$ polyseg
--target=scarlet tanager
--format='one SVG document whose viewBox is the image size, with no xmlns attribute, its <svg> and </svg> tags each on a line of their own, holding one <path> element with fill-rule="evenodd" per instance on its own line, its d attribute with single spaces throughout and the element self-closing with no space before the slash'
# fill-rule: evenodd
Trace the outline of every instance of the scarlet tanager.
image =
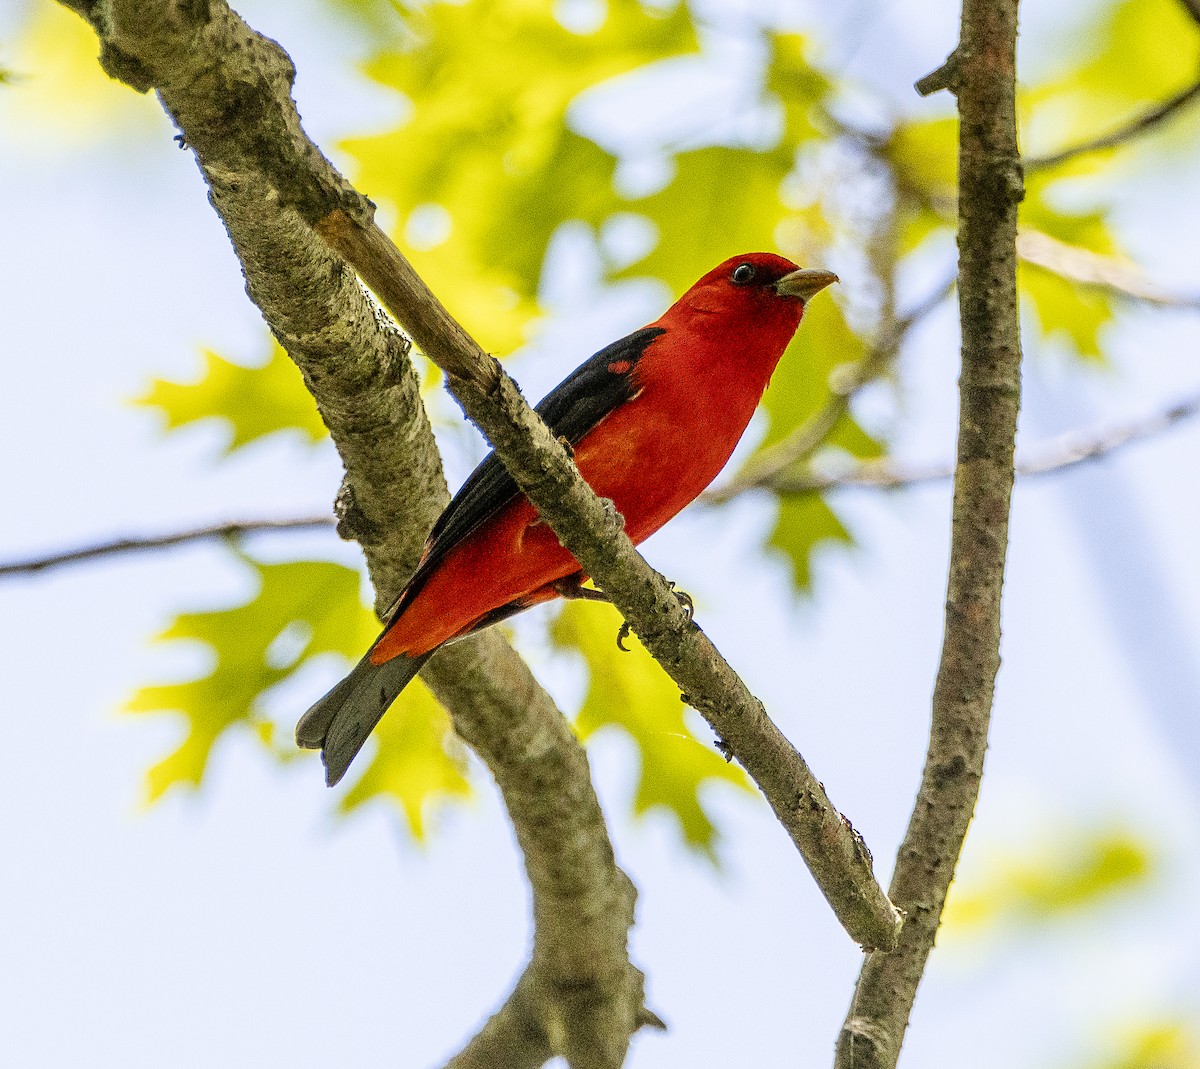
<svg viewBox="0 0 1200 1069">
<path fill-rule="evenodd" d="M 599 350 L 535 407 L 552 432 L 570 444 L 579 471 L 597 494 L 613 501 L 634 544 L 643 541 L 695 499 L 724 467 L 757 407 L 772 373 L 799 324 L 807 300 L 837 279 L 830 271 L 803 269 L 777 254 L 753 253 L 731 258 L 705 275 L 656 321 Z M 580 596 L 581 569 L 492 453 L 473 472 L 433 526 L 417 570 L 391 610 L 383 633 L 351 673 L 303 715 L 295 733 L 300 747 L 322 749 L 328 785 L 339 781 L 384 712 L 439 647 L 556 596 Z"/>
</svg>

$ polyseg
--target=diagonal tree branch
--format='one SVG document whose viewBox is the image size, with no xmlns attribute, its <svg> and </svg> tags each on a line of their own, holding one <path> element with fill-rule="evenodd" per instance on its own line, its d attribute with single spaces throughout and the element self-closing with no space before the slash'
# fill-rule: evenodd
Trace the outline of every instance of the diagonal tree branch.
<svg viewBox="0 0 1200 1069">
<path fill-rule="evenodd" d="M 92 562 L 98 559 L 170 548 L 203 541 L 226 540 L 259 533 L 282 532 L 297 532 L 333 528 L 335 520 L 327 515 L 276 519 L 258 519 L 217 523 L 156 535 L 127 537 L 98 542 L 70 549 L 0 563 L 0 580 L 23 575 L 31 575 L 65 566 Z"/>
<path fill-rule="evenodd" d="M 865 356 L 834 384 L 827 402 L 804 423 L 781 441 L 751 458 L 740 472 L 725 485 L 704 495 L 703 500 L 711 504 L 721 504 L 752 488 L 770 485 L 782 472 L 808 459 L 823 445 L 849 411 L 854 396 L 864 387 L 885 373 L 910 330 L 939 306 L 953 291 L 954 282 L 952 278 L 927 296 L 907 314 L 893 321 L 875 342 Z"/>
<path fill-rule="evenodd" d="M 458 401 L 489 438 L 516 480 L 579 563 L 611 597 L 646 645 L 755 779 L 849 933 L 866 947 L 893 945 L 900 918 L 872 876 L 869 852 L 797 753 L 686 612 L 669 583 L 636 553 L 610 503 L 597 500 L 563 449 L 528 406 L 513 383 L 448 314 L 372 219 L 372 206 L 346 183 L 302 132 L 289 94 L 294 70 L 280 47 L 254 34 L 222 3 L 178 5 L 114 0 L 104 5 L 102 61 L 110 72 L 137 87 L 154 86 L 195 152 L 213 189 L 215 205 L 230 220 L 221 198 L 230 161 L 249 168 L 259 184 L 252 208 L 261 214 L 263 203 L 279 203 L 289 217 L 307 223 L 344 256 L 430 358 L 441 366 Z M 316 393 L 320 386 L 311 367 L 305 375 Z"/>
<path fill-rule="evenodd" d="M 1021 479 L 1060 474 L 1080 465 L 1103 459 L 1129 445 L 1159 436 L 1179 423 L 1200 415 L 1200 394 L 1142 418 L 1087 434 L 1065 434 L 1017 459 L 1014 473 Z M 904 489 L 948 479 L 954 475 L 954 466 L 949 464 L 903 465 L 889 459 L 860 462 L 840 471 L 782 473 L 767 485 L 778 493 L 796 496 L 851 488 Z"/>
<path fill-rule="evenodd" d="M 1200 98 L 1200 78 L 1193 83 L 1162 103 L 1143 112 L 1110 132 L 1055 152 L 1027 159 L 1024 164 L 1027 171 L 1032 171 L 1051 168 L 1084 155 L 1121 146 L 1153 130 L 1181 110 Z M 1195 15 L 1200 8 L 1200 3 L 1194 7 L 1189 3 L 1188 8 Z"/>
<path fill-rule="evenodd" d="M 907 915 L 896 950 L 871 954 L 864 964 L 838 1041 L 835 1065 L 840 1069 L 891 1069 L 896 1065 L 913 1002 L 940 924 L 943 905 L 978 797 L 999 656 L 1001 595 L 1008 535 L 1021 360 L 1016 277 L 1016 225 L 1023 184 L 1016 134 L 1015 79 L 1017 0 L 963 0 L 960 40 L 947 82 L 957 95 L 959 118 L 959 297 L 962 337 L 959 432 L 943 650 L 933 696 L 930 742 L 918 798 L 897 857 L 890 893 Z"/>
</svg>

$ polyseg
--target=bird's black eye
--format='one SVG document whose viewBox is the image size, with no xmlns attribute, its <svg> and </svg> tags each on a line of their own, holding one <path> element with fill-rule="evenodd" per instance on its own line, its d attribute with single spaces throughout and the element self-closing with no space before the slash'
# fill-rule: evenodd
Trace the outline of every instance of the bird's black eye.
<svg viewBox="0 0 1200 1069">
<path fill-rule="evenodd" d="M 732 273 L 731 278 L 733 282 L 740 285 L 744 285 L 749 283 L 755 278 L 755 270 L 754 266 L 748 263 L 742 263 L 737 266 Z"/>
</svg>

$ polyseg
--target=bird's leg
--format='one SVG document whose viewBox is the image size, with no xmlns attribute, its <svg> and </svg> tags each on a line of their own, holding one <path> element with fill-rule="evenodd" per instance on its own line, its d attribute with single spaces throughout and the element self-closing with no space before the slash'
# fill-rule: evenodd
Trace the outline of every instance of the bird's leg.
<svg viewBox="0 0 1200 1069">
<path fill-rule="evenodd" d="M 583 578 L 578 574 L 559 580 L 553 584 L 553 589 L 557 595 L 569 600 L 590 600 L 611 603 L 611 599 L 600 590 L 583 586 Z"/>
<path fill-rule="evenodd" d="M 577 574 L 557 581 L 553 585 L 553 589 L 557 595 L 569 600 L 587 600 L 611 603 L 611 599 L 602 591 L 584 586 L 582 577 Z M 694 613 L 694 603 L 692 597 L 684 591 L 678 590 L 672 582 L 671 587 L 674 591 L 685 613 L 686 622 L 691 623 Z M 624 652 L 630 651 L 624 642 L 630 637 L 632 630 L 628 622 L 623 621 L 618 630 L 616 641 L 618 648 Z"/>
<path fill-rule="evenodd" d="M 553 584 L 554 591 L 564 599 L 601 601 L 611 603 L 611 599 L 600 590 L 583 586 L 581 576 L 577 574 L 561 580 Z M 630 624 L 623 621 L 618 631 L 616 641 L 618 648 L 627 653 L 629 649 L 623 644 L 631 632 Z"/>
</svg>

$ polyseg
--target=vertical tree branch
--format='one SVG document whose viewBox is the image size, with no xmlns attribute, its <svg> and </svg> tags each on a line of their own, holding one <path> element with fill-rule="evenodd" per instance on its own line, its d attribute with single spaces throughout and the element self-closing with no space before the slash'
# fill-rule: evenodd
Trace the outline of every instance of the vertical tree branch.
<svg viewBox="0 0 1200 1069">
<path fill-rule="evenodd" d="M 1008 536 L 1015 435 L 1020 393 L 1020 349 L 1016 281 L 1016 223 L 1023 182 L 1016 136 L 1015 72 L 1018 0 L 963 0 L 960 42 L 946 75 L 957 96 L 960 121 L 959 172 L 959 293 L 962 336 L 959 431 L 944 642 L 933 698 L 930 743 L 917 801 L 897 859 L 889 896 L 907 915 L 896 950 L 871 954 L 865 962 L 837 1046 L 837 1069 L 891 1069 L 897 1062 L 913 1001 L 939 926 L 945 899 L 978 795 L 999 656 L 1001 593 Z"/>
</svg>

